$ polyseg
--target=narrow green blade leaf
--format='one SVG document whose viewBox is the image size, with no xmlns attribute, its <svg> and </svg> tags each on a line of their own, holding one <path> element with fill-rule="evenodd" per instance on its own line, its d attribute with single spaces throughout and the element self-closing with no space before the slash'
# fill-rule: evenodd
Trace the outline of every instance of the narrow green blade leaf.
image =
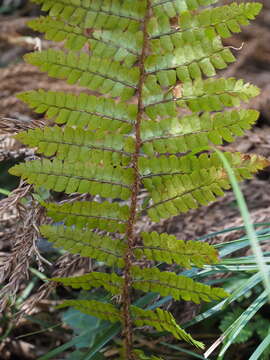
<svg viewBox="0 0 270 360">
<path fill-rule="evenodd" d="M 267 336 L 260 344 L 254 352 L 249 359 L 250 360 L 255 360 L 260 359 L 260 357 L 266 348 L 269 346 L 270 342 L 270 332 Z"/>
<path fill-rule="evenodd" d="M 258 266 L 260 270 L 264 285 L 270 300 L 270 284 L 267 267 L 264 258 L 262 251 L 258 242 L 257 236 L 253 226 L 249 212 L 242 192 L 239 186 L 233 170 L 230 165 L 226 158 L 221 151 L 215 149 L 215 150 L 221 159 L 224 165 L 224 167 L 228 174 L 233 190 L 235 194 L 236 198 L 245 226 L 247 234 L 249 238 L 252 250 L 257 260 Z"/>
</svg>

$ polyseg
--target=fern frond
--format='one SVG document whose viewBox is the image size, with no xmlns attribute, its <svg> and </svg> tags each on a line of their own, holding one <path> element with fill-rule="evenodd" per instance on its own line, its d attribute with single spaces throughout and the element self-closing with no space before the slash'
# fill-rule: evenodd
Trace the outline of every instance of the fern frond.
<svg viewBox="0 0 270 360">
<path fill-rule="evenodd" d="M 234 2 L 228 5 L 205 9 L 196 13 L 197 12 L 186 10 L 194 10 L 189 8 L 184 9 L 182 8 L 175 16 L 180 15 L 176 26 L 173 29 L 167 19 L 172 16 L 169 14 L 164 12 L 162 8 L 158 8 L 156 14 L 156 18 L 153 19 L 149 31 L 153 39 L 162 39 L 162 45 L 165 46 L 165 39 L 168 47 L 172 42 L 177 48 L 179 45 L 178 40 L 193 41 L 198 37 L 200 33 L 209 38 L 213 38 L 218 35 L 224 38 L 230 37 L 232 33 L 237 33 L 241 31 L 240 26 L 249 24 L 249 21 L 255 18 L 262 8 L 262 4 L 257 2 L 243 3 L 238 4 Z M 212 1 L 213 3 L 217 1 Z"/>
<path fill-rule="evenodd" d="M 112 58 L 116 61 L 120 61 L 126 66 L 130 68 L 138 61 L 141 47 L 143 40 L 143 34 L 141 30 L 135 33 L 130 33 L 119 30 L 109 31 L 111 30 L 106 30 L 98 31 L 100 30 L 92 32 L 92 40 L 90 40 L 90 45 L 93 52 L 96 56 L 104 56 L 110 58 Z"/>
<path fill-rule="evenodd" d="M 135 306 L 131 306 L 132 315 L 133 315 L 135 324 L 138 326 L 144 326 L 146 325 L 154 327 L 157 331 L 164 331 L 172 333 L 174 337 L 178 339 L 182 339 L 194 345 L 199 348 L 204 348 L 204 345 L 200 342 L 195 340 L 178 325 L 175 320 L 172 314 L 166 311 L 159 309 L 155 311 L 141 309 Z M 67 300 L 57 307 L 62 308 L 71 306 L 80 311 L 87 314 L 98 317 L 102 319 L 107 320 L 114 323 L 115 322 L 121 321 L 121 312 L 116 307 L 111 304 L 99 302 L 94 300 Z"/>
<path fill-rule="evenodd" d="M 111 293 L 115 295 L 119 294 L 123 285 L 123 278 L 122 278 L 114 273 L 113 272 L 109 274 L 100 272 L 91 272 L 91 273 L 80 276 L 64 278 L 52 278 L 51 280 L 61 283 L 66 286 L 70 286 L 76 289 L 81 288 L 85 290 L 89 290 L 95 288 L 102 287 Z"/>
<path fill-rule="evenodd" d="M 143 326 L 147 325 L 153 327 L 159 331 L 164 331 L 172 333 L 177 339 L 182 339 L 194 345 L 199 348 L 204 348 L 204 345 L 200 342 L 195 340 L 178 325 L 175 320 L 171 313 L 158 309 L 156 311 L 146 310 L 141 309 L 135 306 L 131 306 L 131 310 L 134 317 L 134 321 L 137 326 Z M 112 322 L 116 322 L 121 321 L 121 315 L 120 311 L 113 306 L 113 305 L 92 300 L 67 300 L 57 308 L 61 308 L 71 306 L 78 310 L 90 315 L 99 317 L 100 318 Z"/>
<path fill-rule="evenodd" d="M 91 48 L 91 52 L 96 56 L 114 59 L 116 61 L 122 61 L 126 66 L 131 67 L 137 60 L 139 56 L 139 51 L 142 40 L 142 34 L 140 31 L 131 34 L 127 32 L 104 30 L 100 31 L 100 30 L 89 31 L 83 27 L 83 24 L 74 25 L 68 24 L 64 21 L 62 21 L 58 18 L 53 18 L 49 16 L 47 17 L 42 17 L 33 20 L 28 23 L 30 27 L 37 31 L 45 33 L 45 39 L 52 40 L 57 42 L 61 41 L 65 41 L 65 48 L 72 50 L 79 50 L 87 44 Z"/>
<path fill-rule="evenodd" d="M 104 98 L 88 95 L 84 93 L 77 95 L 70 93 L 39 90 L 37 91 L 30 91 L 18 94 L 18 97 L 25 102 L 38 113 L 42 113 L 46 112 L 46 117 L 50 119 L 55 119 L 56 124 L 65 124 L 69 126 L 75 126 L 81 128 L 87 127 L 90 130 L 102 129 L 107 130 L 108 128 L 119 133 L 126 133 L 130 132 L 135 121 L 137 112 L 136 106 L 134 105 L 116 102 L 111 99 Z"/>
<path fill-rule="evenodd" d="M 28 26 L 32 28 L 33 30 L 45 33 L 45 39 L 53 41 L 60 42 L 65 41 L 65 48 L 73 50 L 81 50 L 86 43 L 88 43 L 89 39 L 83 29 L 78 26 L 72 25 L 67 24 L 65 21 L 57 20 L 49 16 L 45 17 L 41 17 L 35 19 L 28 22 Z"/>
<path fill-rule="evenodd" d="M 65 249 L 71 253 L 78 254 L 84 257 L 92 258 L 105 263 L 111 266 L 115 265 L 122 268 L 124 264 L 123 257 L 125 246 L 122 239 L 114 239 L 106 235 L 100 235 L 92 231 L 83 230 L 65 226 L 54 226 L 44 225 L 40 227 L 41 234 L 56 247 Z"/>
<path fill-rule="evenodd" d="M 83 28 L 97 28 L 114 29 L 116 28 L 125 29 L 132 32 L 138 30 L 141 22 L 144 16 L 146 4 L 145 1 L 139 1 L 135 3 L 131 0 L 126 0 L 124 4 L 118 1 L 112 4 L 110 1 L 104 0 L 77 1 L 63 0 L 58 0 L 54 1 L 50 0 L 34 0 L 32 1 L 38 4 L 42 4 L 42 11 L 49 11 L 49 15 L 53 17 L 56 16 L 64 20 L 73 25 L 83 24 Z"/>
<path fill-rule="evenodd" d="M 192 165 L 193 156 L 184 157 L 179 161 L 173 157 L 163 160 L 163 164 L 168 162 L 173 164 L 169 172 L 162 172 L 151 175 L 145 176 L 143 182 L 145 187 L 148 191 L 152 200 L 152 204 L 147 207 L 148 214 L 153 221 L 158 221 L 162 218 L 167 218 L 178 214 L 181 212 L 186 212 L 190 209 L 194 209 L 202 205 L 206 205 L 211 202 L 216 200 L 216 197 L 225 195 L 223 190 L 228 190 L 230 186 L 229 178 L 222 165 L 218 160 L 216 163 L 216 156 L 204 154 L 197 158 L 200 163 L 192 172 Z M 238 153 L 232 154 L 227 153 L 227 157 L 232 166 L 238 180 L 249 179 L 257 171 L 269 166 L 269 162 L 265 159 L 255 154 L 251 155 L 246 155 Z M 179 166 L 177 171 L 175 166 L 178 164 Z M 198 164 L 196 160 L 193 165 Z M 162 165 L 162 160 L 158 166 Z M 187 166 L 191 166 L 188 170 Z"/>
<path fill-rule="evenodd" d="M 57 159 L 50 161 L 46 159 L 41 160 L 36 160 L 16 165 L 10 170 L 11 174 L 24 177 L 28 183 L 42 186 L 47 189 L 60 192 L 64 191 L 68 194 L 76 192 L 81 193 L 89 193 L 95 195 L 100 195 L 109 198 L 120 198 L 124 200 L 128 199 L 131 191 L 130 188 L 132 181 L 133 173 L 131 168 L 127 169 L 108 166 L 104 167 L 98 166 L 93 166 L 93 164 L 88 162 L 84 163 L 83 162 L 77 163 L 63 162 Z"/>
<path fill-rule="evenodd" d="M 237 33 L 241 31 L 240 25 L 249 25 L 249 20 L 253 20 L 258 14 L 262 8 L 262 4 L 257 2 L 249 2 L 237 4 L 236 2 L 227 5 L 214 8 L 209 8 L 202 11 L 198 14 L 194 16 L 193 12 L 186 12 L 182 14 L 179 20 L 180 30 L 185 30 L 193 28 L 198 28 L 202 29 L 205 27 L 209 28 L 223 38 L 231 37 L 232 33 Z M 206 32 L 207 36 L 214 32 Z"/>
<path fill-rule="evenodd" d="M 143 239 L 143 244 L 142 248 L 137 249 L 136 252 L 137 257 L 145 256 L 147 259 L 158 262 L 164 262 L 168 264 L 177 264 L 185 268 L 190 268 L 194 265 L 198 267 L 202 267 L 206 264 L 213 264 L 218 263 L 218 255 L 216 249 L 207 243 L 196 241 L 188 241 L 178 240 L 175 236 L 163 233 L 159 234 L 155 231 L 150 233 L 142 233 L 141 235 Z"/>
<path fill-rule="evenodd" d="M 136 325 L 140 327 L 146 325 L 154 327 L 157 331 L 166 331 L 172 333 L 174 337 L 178 339 L 182 339 L 194 345 L 198 348 L 204 349 L 204 344 L 200 342 L 193 339 L 191 335 L 187 333 L 179 326 L 171 313 L 158 308 L 156 311 L 146 310 L 141 309 L 135 306 L 131 306 L 131 310 L 134 316 L 134 321 Z"/>
<path fill-rule="evenodd" d="M 159 83 L 163 86 L 171 86 L 175 83 L 174 78 L 176 78 L 177 70 L 181 71 L 183 68 L 188 70 L 191 79 L 197 79 L 203 75 L 212 76 L 216 74 L 215 69 L 225 69 L 229 63 L 236 61 L 229 48 L 224 48 L 220 39 L 218 37 L 213 40 L 204 39 L 201 41 L 195 41 L 191 44 L 185 44 L 173 51 L 163 54 L 156 54 L 148 56 L 146 60 L 146 71 L 150 74 L 156 74 Z"/>
<path fill-rule="evenodd" d="M 239 136 L 243 135 L 245 130 L 250 129 L 257 119 L 259 114 L 254 110 L 248 110 L 240 109 L 236 110 L 211 114 L 206 112 L 201 115 L 194 114 L 181 117 L 176 117 L 164 119 L 159 122 L 153 120 L 144 122 L 142 129 L 143 149 L 147 155 L 151 155 L 156 152 L 161 153 L 183 153 L 213 144 L 217 145 L 221 144 L 225 141 L 230 142 L 234 141 L 234 136 Z"/>
<path fill-rule="evenodd" d="M 170 18 L 177 16 L 183 12 L 187 11 L 188 10 L 195 10 L 199 8 L 201 6 L 207 6 L 213 4 L 217 2 L 217 0 L 154 0 L 152 5 L 154 12 L 155 16 L 159 17 L 163 15 L 164 17 L 164 15 Z"/>
<path fill-rule="evenodd" d="M 55 245 L 73 253 L 92 258 L 109 266 L 120 268 L 119 272 L 105 273 L 96 272 L 73 278 L 56 278 L 52 280 L 87 290 L 102 287 L 111 294 L 120 296 L 121 308 L 108 303 L 85 300 L 68 300 L 60 307 L 73 306 L 78 310 L 111 322 L 118 322 L 123 326 L 124 360 L 139 358 L 158 360 L 154 357 L 145 357 L 141 350 L 135 351 L 132 336 L 134 326 L 152 326 L 159 331 L 166 331 L 200 348 L 204 346 L 179 327 L 171 313 L 158 309 L 154 311 L 144 310 L 131 305 L 136 297 L 136 290 L 155 293 L 197 303 L 222 299 L 228 295 L 223 289 L 211 287 L 175 273 L 152 268 L 134 266 L 141 257 L 146 261 L 173 264 L 188 268 L 218 263 L 218 255 L 215 249 L 206 243 L 178 240 L 172 235 L 153 232 L 136 233 L 140 216 L 147 214 L 151 220 L 156 221 L 208 204 L 230 188 L 228 176 L 218 156 L 210 151 L 213 146 L 232 141 L 252 126 L 258 117 L 257 111 L 238 108 L 241 104 L 258 95 L 259 91 L 256 87 L 235 78 L 207 78 L 215 75 L 217 70 L 226 68 L 235 59 L 229 48 L 223 45 L 222 39 L 240 31 L 240 27 L 256 16 L 262 5 L 257 3 L 232 4 L 220 7 L 199 8 L 214 4 L 215 0 L 35 0 L 50 15 L 30 22 L 33 29 L 45 32 L 45 39 L 63 42 L 64 50 L 48 50 L 25 55 L 26 60 L 51 76 L 86 88 L 78 94 L 39 90 L 22 93 L 18 96 L 38 113 L 43 113 L 50 121 L 47 127 L 27 131 L 18 135 L 17 139 L 37 150 L 41 159 L 15 165 L 10 172 L 23 178 L 29 183 L 59 192 L 89 194 L 92 201 L 67 201 L 60 204 L 42 203 L 54 223 L 41 227 L 42 234 Z M 235 153 L 224 153 L 239 180 L 250 178 L 253 173 L 269 165 L 268 161 L 260 156 Z M 146 192 L 146 202 L 140 199 L 140 190 Z"/>
<path fill-rule="evenodd" d="M 75 309 L 87 314 L 97 317 L 104 320 L 107 320 L 113 323 L 121 321 L 121 312 L 114 305 L 107 303 L 97 301 L 93 300 L 66 300 L 61 304 L 57 306 L 59 309 L 67 307 L 74 307 Z"/>
<path fill-rule="evenodd" d="M 208 79 L 204 80 L 198 79 L 192 82 L 187 68 L 182 68 L 181 70 L 177 69 L 177 78 L 184 84 L 177 85 L 179 88 L 175 97 L 173 90 L 167 95 L 165 97 L 163 92 L 159 94 L 145 96 L 146 113 L 152 120 L 163 114 L 170 114 L 171 110 L 170 107 L 172 107 L 175 113 L 177 107 L 190 109 L 192 112 L 211 111 L 218 111 L 222 110 L 226 107 L 235 107 L 240 105 L 242 101 L 247 102 L 253 97 L 256 97 L 259 93 L 258 88 L 248 83 L 244 83 L 243 80 L 238 80 L 234 78 L 230 78 Z"/>
<path fill-rule="evenodd" d="M 171 216 L 175 216 L 181 212 L 185 212 L 191 209 L 197 208 L 200 204 L 205 205 L 215 200 L 217 196 L 221 196 L 224 195 L 223 189 L 230 189 L 229 181 L 224 169 L 220 169 L 210 168 L 209 170 L 205 169 L 195 171 L 189 175 L 167 175 L 144 179 L 144 184 L 148 191 L 154 203 L 147 208 L 148 214 L 153 221 L 158 221 L 162 218 L 166 218 Z"/>
<path fill-rule="evenodd" d="M 160 272 L 157 268 L 147 269 L 141 269 L 137 266 L 132 268 L 133 281 L 132 286 L 136 289 L 146 292 L 157 292 L 162 296 L 171 296 L 175 299 L 178 300 L 182 299 L 186 301 L 192 301 L 196 303 L 203 301 L 221 300 L 229 295 L 221 288 L 211 288 L 210 286 L 196 282 L 189 278 L 170 272 Z M 74 288 L 82 288 L 86 290 L 97 287 L 102 287 L 113 294 L 118 294 L 123 285 L 123 278 L 113 273 L 91 272 L 91 273 L 80 276 L 65 278 L 53 278 L 54 281 L 60 282 L 66 286 L 70 286 Z"/>
<path fill-rule="evenodd" d="M 215 69 L 222 69 L 226 68 L 227 64 L 235 60 L 229 49 L 222 46 L 220 42 L 220 37 L 226 38 L 230 36 L 232 32 L 240 32 L 240 25 L 248 25 L 249 19 L 253 19 L 259 12 L 261 8 L 261 3 L 231 4 L 223 7 L 209 8 L 197 13 L 190 11 L 183 11 L 182 7 L 178 13 L 172 10 L 174 8 L 169 1 L 166 5 L 171 10 L 167 14 L 160 6 L 156 15 L 152 20 L 149 30 L 151 37 L 150 45 L 153 54 L 157 54 L 150 57 L 152 61 L 155 57 L 159 59 L 156 63 L 162 64 L 165 69 L 169 70 L 169 61 L 174 59 L 177 65 L 172 67 L 180 67 L 177 74 L 178 80 L 185 81 L 199 78 L 202 73 L 207 76 L 212 76 L 216 74 Z M 173 13 L 180 14 L 178 24 L 172 27 L 169 19 Z M 166 78 L 163 82 L 167 82 L 169 76 L 162 74 L 161 79 Z M 178 55 L 177 49 L 186 49 Z M 208 42 L 212 44 L 213 49 L 211 51 Z M 173 74 L 170 74 L 171 79 Z M 181 60 L 179 61 L 179 55 Z"/>
<path fill-rule="evenodd" d="M 79 85 L 104 94 L 108 94 L 112 97 L 120 96 L 123 100 L 127 100 L 134 95 L 139 77 L 139 72 L 137 67 L 130 68 L 126 68 L 119 62 L 114 61 L 91 56 L 83 52 L 78 55 L 76 52 L 70 51 L 67 55 L 64 51 L 50 49 L 46 51 L 32 53 L 25 55 L 27 62 L 38 67 L 42 72 L 48 72 L 48 75 L 60 79 L 66 79 L 68 84 L 73 84 L 77 83 Z"/>
<path fill-rule="evenodd" d="M 105 201 L 101 203 L 93 201 L 76 201 L 71 203 L 57 204 L 44 202 L 43 205 L 47 210 L 48 216 L 52 218 L 57 222 L 64 221 L 67 226 L 74 226 L 79 229 L 86 227 L 90 229 L 95 229 L 104 230 L 110 232 L 118 232 L 122 233 L 126 231 L 126 226 L 129 215 L 129 209 L 127 205 L 121 206 L 117 202 L 111 203 Z"/>
<path fill-rule="evenodd" d="M 176 155 L 166 156 L 165 154 L 158 157 L 142 157 L 139 161 L 141 174 L 143 178 L 149 178 L 166 175 L 179 175 L 190 174 L 195 171 L 214 168 L 219 169 L 224 167 L 220 159 L 216 153 L 203 153 L 196 156 L 192 155 L 188 155 L 180 157 Z M 237 152 L 232 153 L 230 152 L 223 152 L 224 155 L 230 164 L 239 180 L 243 178 L 249 178 L 251 174 L 269 165 L 266 159 L 256 154 L 244 154 Z"/>
<path fill-rule="evenodd" d="M 141 290 L 145 292 L 157 292 L 162 296 L 171 296 L 175 299 L 178 300 L 182 299 L 186 301 L 192 301 L 196 303 L 203 301 L 221 300 L 229 295 L 221 288 L 211 287 L 201 283 L 196 282 L 190 278 L 166 271 L 162 272 L 156 268 L 148 269 L 141 269 L 135 266 L 132 269 L 133 280 L 132 285 L 135 289 Z M 91 273 L 80 276 L 68 278 L 54 278 L 53 280 L 75 288 L 82 288 L 86 290 L 97 287 L 102 287 L 113 294 L 118 294 L 123 285 L 123 279 L 114 273 L 91 272 Z"/>
<path fill-rule="evenodd" d="M 135 266 L 132 268 L 133 280 L 133 287 L 146 292 L 157 292 L 164 296 L 172 296 L 176 300 L 182 299 L 186 301 L 192 301 L 198 305 L 201 301 L 221 300 L 229 295 L 221 288 L 212 287 L 201 283 L 196 282 L 190 278 L 166 271 L 161 272 L 157 268 L 145 269 L 141 269 Z"/>
<path fill-rule="evenodd" d="M 106 164 L 117 165 L 128 165 L 131 159 L 131 153 L 125 152 L 125 138 L 120 134 L 113 134 L 109 131 L 106 132 L 102 130 L 94 132 L 80 129 L 76 129 L 69 127 L 61 128 L 56 126 L 54 127 L 46 127 L 41 129 L 39 128 L 18 134 L 16 138 L 23 143 L 31 147 L 37 147 L 38 152 L 43 154 L 49 157 L 54 155 L 61 160 L 89 162 L 102 165 Z"/>
</svg>

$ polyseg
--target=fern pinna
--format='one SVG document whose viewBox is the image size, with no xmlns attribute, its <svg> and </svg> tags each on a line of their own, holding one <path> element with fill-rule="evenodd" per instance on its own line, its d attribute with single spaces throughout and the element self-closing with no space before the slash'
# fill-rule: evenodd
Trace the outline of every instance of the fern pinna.
<svg viewBox="0 0 270 360">
<path fill-rule="evenodd" d="M 151 326 L 160 331 L 170 332 L 178 339 L 183 339 L 201 349 L 204 344 L 195 340 L 179 326 L 171 313 L 160 309 L 154 311 L 137 307 L 132 304 L 137 290 L 195 302 L 218 300 L 227 296 L 222 288 L 211 287 L 170 271 L 162 271 L 158 263 L 177 264 L 182 268 L 218 263 L 218 256 L 214 248 L 206 243 L 191 241 L 185 242 L 165 233 L 147 232 L 137 234 L 136 225 L 143 215 L 156 222 L 212 202 L 230 187 L 227 175 L 216 153 L 211 151 L 211 146 L 233 141 L 235 136 L 241 135 L 254 124 L 258 116 L 257 111 L 239 108 L 240 104 L 259 94 L 257 88 L 234 78 L 213 78 L 217 69 L 224 69 L 235 60 L 230 48 L 223 46 L 222 39 L 240 31 L 240 25 L 247 25 L 259 12 L 261 5 L 255 2 L 212 7 L 217 0 L 35 0 L 50 15 L 30 22 L 31 28 L 45 33 L 46 39 L 63 42 L 66 49 L 58 50 L 51 49 L 26 55 L 26 60 L 51 76 L 91 90 L 77 94 L 39 90 L 18 95 L 38 113 L 44 113 L 56 125 L 20 133 L 17 138 L 23 143 L 36 148 L 42 158 L 14 166 L 10 173 L 20 176 L 28 182 L 57 192 L 91 194 L 93 200 L 72 202 L 63 204 L 44 203 L 50 217 L 63 225 L 46 225 L 41 227 L 41 233 L 56 245 L 72 253 L 77 253 L 105 263 L 114 269 L 110 272 L 93 272 L 79 277 L 54 279 L 70 287 L 87 289 L 102 287 L 113 295 L 120 295 L 120 303 L 105 303 L 92 300 L 68 300 L 62 306 L 73 306 L 83 312 L 114 322 L 119 322 L 123 325 L 124 359 L 146 358 L 139 349 L 133 349 L 133 334 L 137 327 Z M 248 178 L 268 163 L 259 156 L 225 152 L 226 156 L 239 179 Z M 147 195 L 143 202 L 139 196 L 143 189 Z"/>
</svg>

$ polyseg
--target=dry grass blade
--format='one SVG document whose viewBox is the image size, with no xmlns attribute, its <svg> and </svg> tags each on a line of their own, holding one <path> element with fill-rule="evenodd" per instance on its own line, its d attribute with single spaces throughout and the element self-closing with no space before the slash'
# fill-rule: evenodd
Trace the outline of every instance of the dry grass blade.
<svg viewBox="0 0 270 360">
<path fill-rule="evenodd" d="M 37 128 L 35 127 L 41 127 L 45 126 L 45 122 L 41 120 L 37 120 L 31 119 L 25 116 L 21 116 L 18 118 L 14 118 L 6 117 L 0 114 L 0 133 L 3 134 L 8 134 L 13 135 L 21 131 Z"/>
<path fill-rule="evenodd" d="M 24 186 L 22 183 L 22 186 L 14 191 L 9 197 L 0 201 L 0 221 L 5 219 L 12 210 L 15 216 L 13 237 L 12 242 L 12 249 L 10 253 L 2 257 L 0 265 L 0 282 L 5 284 L 0 292 L 0 305 L 3 311 L 10 297 L 16 294 L 22 283 L 28 276 L 29 266 L 35 259 L 38 263 L 41 270 L 44 260 L 36 248 L 35 242 L 39 235 L 38 226 L 45 221 L 44 212 L 36 202 L 32 200 L 26 205 L 22 205 L 21 200 L 23 198 L 30 193 L 31 186 Z"/>
<path fill-rule="evenodd" d="M 89 259 L 83 258 L 78 255 L 65 254 L 58 259 L 55 264 L 55 269 L 52 274 L 52 277 L 67 277 L 73 275 L 80 270 L 84 268 L 89 268 Z M 55 282 L 45 282 L 35 293 L 35 294 L 30 297 L 22 304 L 21 309 L 18 315 L 22 315 L 27 314 L 29 315 L 35 312 L 35 308 L 43 299 L 47 298 L 51 293 L 59 284 Z"/>
</svg>

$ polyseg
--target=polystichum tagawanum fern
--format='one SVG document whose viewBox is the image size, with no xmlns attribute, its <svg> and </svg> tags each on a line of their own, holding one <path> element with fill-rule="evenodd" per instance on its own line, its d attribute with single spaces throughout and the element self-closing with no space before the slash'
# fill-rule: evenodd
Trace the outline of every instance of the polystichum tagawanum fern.
<svg viewBox="0 0 270 360">
<path fill-rule="evenodd" d="M 224 69 L 235 59 L 229 47 L 224 47 L 221 40 L 240 30 L 240 25 L 247 25 L 259 12 L 261 5 L 257 2 L 211 7 L 215 0 L 35 0 L 50 15 L 33 21 L 29 24 L 36 30 L 44 32 L 47 40 L 64 41 L 66 49 L 41 51 L 26 55 L 26 60 L 52 76 L 91 90 L 76 94 L 40 90 L 23 93 L 20 97 L 39 113 L 46 113 L 47 118 L 54 120 L 55 125 L 20 133 L 17 137 L 21 142 L 37 149 L 42 158 L 17 165 L 11 169 L 11 173 L 24 178 L 27 182 L 59 192 L 92 194 L 92 200 L 61 204 L 45 203 L 49 216 L 65 225 L 40 227 L 42 234 L 59 247 L 103 262 L 115 269 L 110 272 L 93 272 L 79 277 L 54 280 L 73 287 L 87 289 L 102 287 L 114 295 L 121 295 L 121 304 L 84 300 L 66 300 L 62 306 L 73 306 L 83 312 L 123 325 L 124 358 L 129 360 L 144 356 L 133 344 L 133 334 L 137 327 L 151 326 L 160 331 L 166 331 L 201 348 L 204 344 L 195 340 L 178 325 L 171 313 L 161 309 L 147 310 L 131 305 L 137 291 L 156 292 L 163 296 L 170 295 L 177 300 L 181 299 L 196 302 L 218 300 L 226 296 L 224 289 L 208 286 L 176 273 L 160 270 L 156 263 L 177 264 L 185 268 L 219 262 L 215 249 L 206 243 L 177 240 L 173 235 L 151 232 L 138 234 L 135 228 L 141 216 L 147 216 L 155 222 L 212 202 L 231 186 L 220 159 L 211 150 L 211 146 L 233 141 L 235 136 L 242 135 L 258 118 L 257 111 L 238 108 L 242 103 L 259 94 L 257 88 L 234 78 L 212 78 L 218 69 Z M 239 180 L 250 177 L 252 173 L 266 166 L 267 162 L 259 156 L 225 152 Z M 143 202 L 139 196 L 143 188 L 147 196 Z M 137 266 L 143 258 L 147 268 Z"/>
</svg>

